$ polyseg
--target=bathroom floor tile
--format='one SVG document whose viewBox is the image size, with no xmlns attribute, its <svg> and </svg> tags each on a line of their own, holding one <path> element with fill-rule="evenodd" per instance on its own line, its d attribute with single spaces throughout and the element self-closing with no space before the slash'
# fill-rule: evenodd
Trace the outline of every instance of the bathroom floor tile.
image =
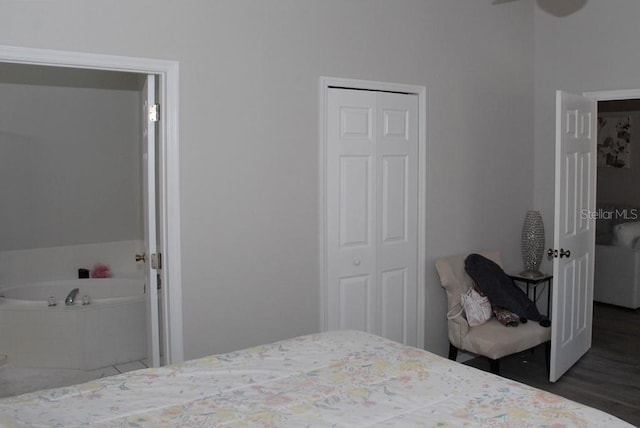
<svg viewBox="0 0 640 428">
<path fill-rule="evenodd" d="M 139 361 L 134 361 L 132 362 L 120 364 L 114 366 L 118 371 L 122 373 L 140 369 L 148 368 L 141 362 Z"/>
<path fill-rule="evenodd" d="M 105 377 L 116 375 L 120 373 L 122 373 L 112 366 L 108 366 L 110 367 L 106 367 L 98 369 L 91 371 L 96 374 L 96 378 L 100 378 Z"/>
</svg>

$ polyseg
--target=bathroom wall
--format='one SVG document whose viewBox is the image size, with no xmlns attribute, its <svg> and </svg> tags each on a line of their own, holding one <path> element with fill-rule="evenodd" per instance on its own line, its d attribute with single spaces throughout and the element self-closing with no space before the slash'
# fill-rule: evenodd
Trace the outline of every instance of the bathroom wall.
<svg viewBox="0 0 640 428">
<path fill-rule="evenodd" d="M 131 240 L 127 241 L 107 242 L 22 250 L 0 251 L 0 289 L 13 285 L 52 280 L 73 279 L 78 277 L 78 268 L 84 268 L 91 270 L 96 263 L 103 263 L 108 265 L 114 277 L 136 277 L 144 275 L 143 265 L 135 262 L 135 255 L 144 252 L 144 244 L 142 240 Z"/>
<path fill-rule="evenodd" d="M 141 161 L 139 100 L 138 90 L 107 88 L 108 75 L 100 74 L 102 83 L 79 78 L 83 73 L 72 74 L 65 80 L 55 76 L 46 79 L 47 73 L 26 73 L 24 66 L 4 66 L 0 70 L 0 195 L 3 199 L 0 214 L 0 251 L 22 250 L 138 239 L 142 237 L 140 166 Z"/>
<path fill-rule="evenodd" d="M 132 75 L 80 70 L 64 71 L 42 67 L 1 64 L 0 69 L 0 195 L 2 199 L 0 214 L 0 286 L 46 279 L 64 279 L 77 277 L 77 268 L 90 268 L 97 262 L 109 263 L 114 273 L 132 275 L 138 271 L 133 257 L 142 247 L 141 179 L 140 174 L 141 152 L 138 78 Z"/>
</svg>

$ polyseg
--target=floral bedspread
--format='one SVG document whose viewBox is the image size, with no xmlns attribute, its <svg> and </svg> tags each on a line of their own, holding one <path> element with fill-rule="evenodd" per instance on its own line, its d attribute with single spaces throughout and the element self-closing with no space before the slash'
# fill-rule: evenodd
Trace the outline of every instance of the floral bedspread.
<svg viewBox="0 0 640 428">
<path fill-rule="evenodd" d="M 465 426 L 510 427 L 602 427 L 631 426 L 608 414 L 549 393 L 450 361 L 430 353 L 362 332 L 340 331 L 305 336 L 222 355 L 211 356 L 165 367 L 140 370 L 69 387 L 41 391 L 0 400 L 0 426 L 59 427 L 87 426 L 96 427 L 187 427 L 191 426 L 264 427 L 304 426 L 309 427 Z"/>
</svg>

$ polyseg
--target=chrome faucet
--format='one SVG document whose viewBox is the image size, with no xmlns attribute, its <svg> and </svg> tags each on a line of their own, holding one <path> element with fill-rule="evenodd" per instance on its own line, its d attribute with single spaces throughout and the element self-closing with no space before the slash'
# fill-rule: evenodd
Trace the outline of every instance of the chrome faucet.
<svg viewBox="0 0 640 428">
<path fill-rule="evenodd" d="M 78 294 L 79 290 L 79 288 L 74 288 L 67 296 L 65 300 L 65 304 L 68 305 L 73 305 L 75 301 L 76 295 Z"/>
</svg>

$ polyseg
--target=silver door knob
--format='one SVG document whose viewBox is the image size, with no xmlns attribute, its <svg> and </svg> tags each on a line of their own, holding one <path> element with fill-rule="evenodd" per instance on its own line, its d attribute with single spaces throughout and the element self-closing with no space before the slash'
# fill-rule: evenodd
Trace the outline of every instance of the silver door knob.
<svg viewBox="0 0 640 428">
<path fill-rule="evenodd" d="M 356 266 L 359 266 L 361 264 L 361 260 L 358 258 L 357 258 L 353 260 L 353 264 Z"/>
</svg>

